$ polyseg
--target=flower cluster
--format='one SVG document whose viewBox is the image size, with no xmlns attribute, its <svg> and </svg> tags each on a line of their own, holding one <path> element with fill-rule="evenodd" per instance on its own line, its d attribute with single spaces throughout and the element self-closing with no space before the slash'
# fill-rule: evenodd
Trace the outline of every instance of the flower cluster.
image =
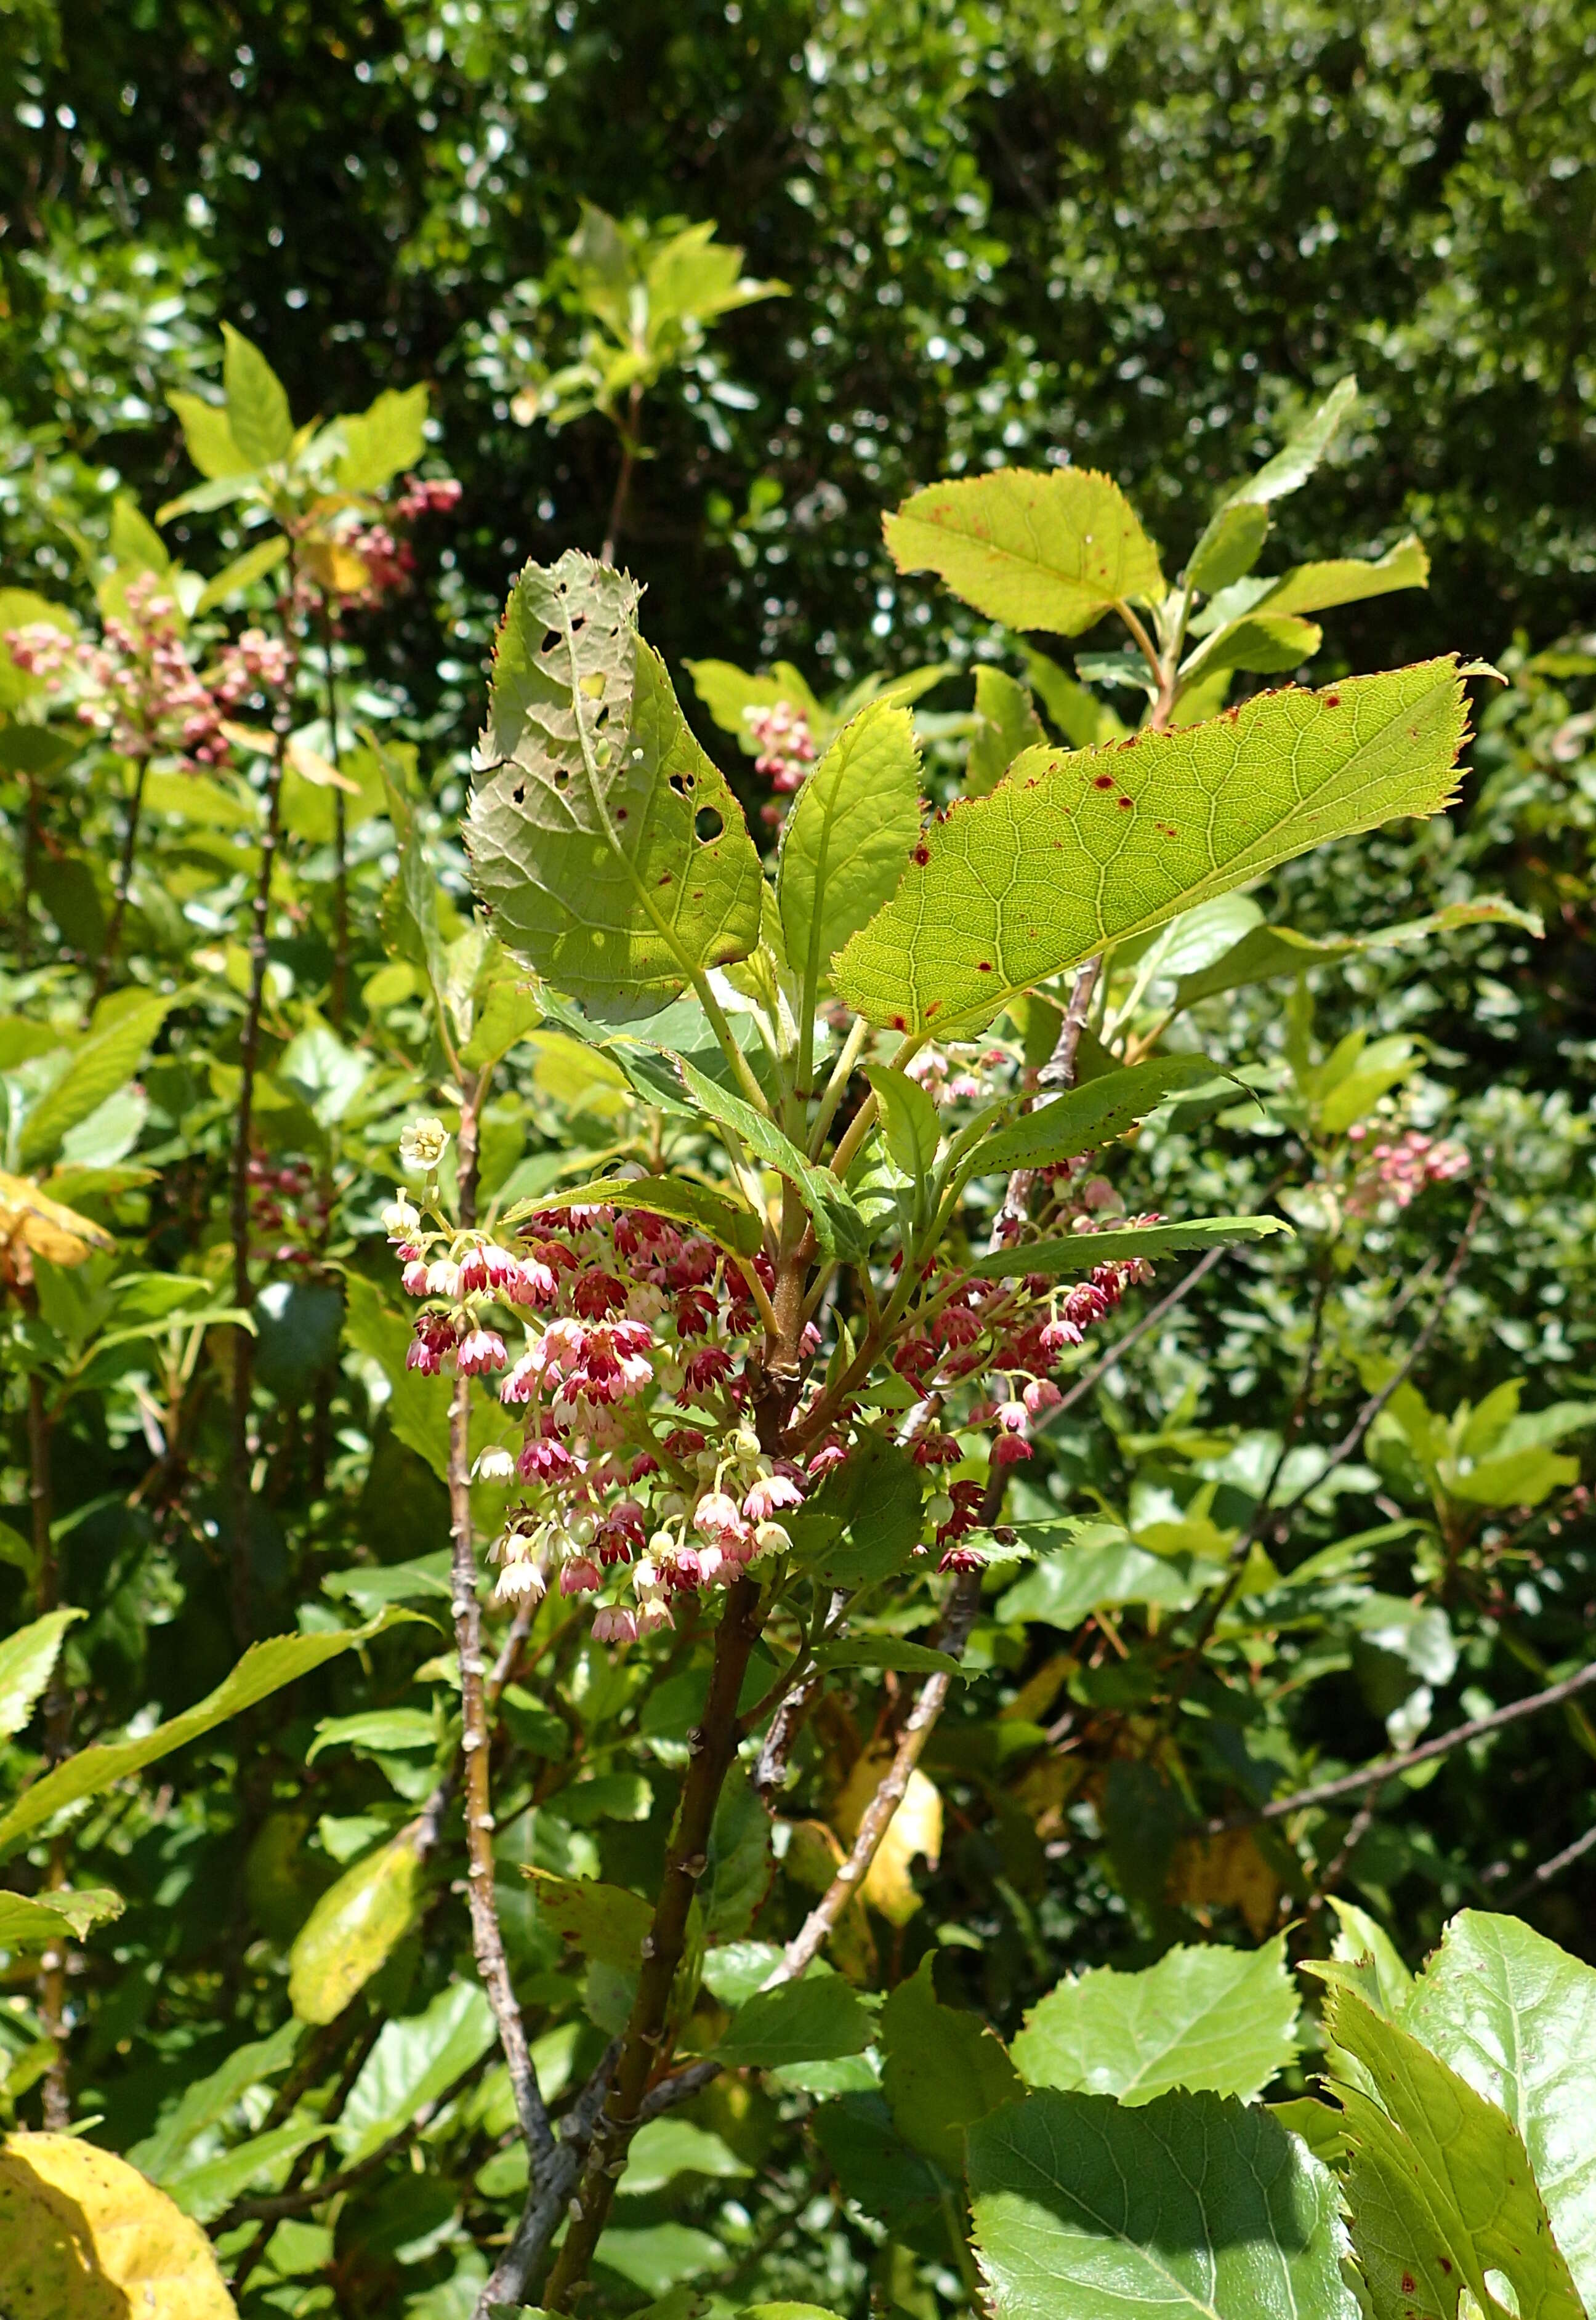
<svg viewBox="0 0 1596 2320">
<path fill-rule="evenodd" d="M 594 1635 L 617 1644 L 671 1625 L 676 1597 L 728 1584 L 755 1563 L 791 1548 L 788 1518 L 881 1419 L 811 1373 L 774 1455 L 750 1423 L 761 1325 L 753 1281 L 709 1239 L 644 1208 L 575 1205 L 532 1214 L 513 1231 L 457 1230 L 439 1209 L 436 1175 L 449 1137 L 440 1121 L 423 1119 L 407 1127 L 400 1146 L 404 1167 L 426 1179 L 422 1209 L 401 1192 L 383 1215 L 406 1291 L 421 1304 L 407 1364 L 423 1375 L 482 1376 L 521 1418 L 521 1446 L 485 1450 L 475 1470 L 481 1482 L 524 1486 L 492 1549 L 501 1597 L 595 1596 Z M 1044 1275 L 999 1282 L 928 1267 L 890 1360 L 918 1398 L 901 1438 L 925 1478 L 921 1555 L 937 1549 L 941 1570 L 978 1568 L 993 1485 L 1006 1467 L 1032 1456 L 1029 1434 L 1062 1400 L 1052 1373 L 1130 1288 L 1152 1278 L 1146 1260 L 1089 1263 L 1093 1230 L 1126 1221 L 1104 1181 L 1067 1166 L 1056 1171 L 1050 1213 L 1082 1236 L 1084 1279 L 1062 1283 Z M 761 1254 L 751 1273 L 768 1292 L 775 1273 Z M 811 1324 L 800 1351 L 812 1361 L 822 1340 Z"/>
<path fill-rule="evenodd" d="M 1465 1174 L 1471 1163 L 1466 1149 L 1454 1141 L 1437 1141 L 1419 1131 L 1406 1131 L 1392 1141 L 1382 1141 L 1363 1151 L 1369 1130 L 1360 1123 L 1347 1129 L 1348 1140 L 1357 1151 L 1361 1165 L 1345 1204 L 1349 1214 L 1368 1215 L 1383 1206 L 1400 1212 L 1430 1183 L 1454 1180 Z"/>
<path fill-rule="evenodd" d="M 313 1165 L 304 1159 L 276 1161 L 257 1154 L 246 1163 L 253 1256 L 276 1264 L 309 1265 L 316 1262 L 325 1241 L 330 1206 Z"/>
<path fill-rule="evenodd" d="M 777 796 L 761 809 L 762 818 L 772 826 L 779 826 L 787 809 L 782 802 L 801 788 L 818 753 L 805 711 L 783 699 L 766 706 L 748 706 L 742 716 L 757 749 L 754 769 L 770 780 Z"/>
<path fill-rule="evenodd" d="M 458 506 L 462 494 L 462 486 L 455 477 L 422 478 L 408 474 L 404 479 L 400 495 L 394 503 L 393 513 L 397 521 L 410 522 L 428 513 L 450 513 Z"/>
</svg>

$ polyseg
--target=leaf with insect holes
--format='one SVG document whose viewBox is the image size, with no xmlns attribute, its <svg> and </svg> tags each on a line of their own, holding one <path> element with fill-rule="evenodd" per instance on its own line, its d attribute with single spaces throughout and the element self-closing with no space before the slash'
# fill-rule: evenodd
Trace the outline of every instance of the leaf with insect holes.
<svg viewBox="0 0 1596 2320">
<path fill-rule="evenodd" d="M 913 1034 L 960 1037 L 984 1027 L 1013 998 L 1116 942 L 1146 931 L 1313 847 L 1401 815 L 1432 814 L 1452 796 L 1467 721 L 1462 670 L 1453 655 L 1317 692 L 1292 689 L 1263 694 L 1205 723 L 1076 753 L 1028 752 L 988 798 L 956 804 L 924 836 L 925 862 L 911 864 L 893 900 L 850 941 L 833 968 L 839 995 L 871 1022 Z"/>
<path fill-rule="evenodd" d="M 1596 2305 L 1596 1971 L 1514 1917 L 1467 1909 L 1453 1918 L 1401 2011 L 1401 2023 L 1481 2095 L 1506 2113 L 1521 2134 L 1557 2243 L 1588 2310 Z"/>
<path fill-rule="evenodd" d="M 939 483 L 914 494 L 883 524 L 886 544 L 900 572 L 932 568 L 966 603 L 1013 628 L 1073 635 L 1091 628 L 1119 602 L 1155 603 L 1165 594 L 1157 551 L 1117 484 L 1096 471 L 1071 468 L 1044 474 L 1007 467 L 975 479 Z"/>
<path fill-rule="evenodd" d="M 805 783 L 783 833 L 775 891 L 788 957 L 800 985 L 802 1007 L 812 1015 L 835 953 L 892 897 L 920 831 L 920 762 L 911 716 L 903 707 L 874 702 L 840 731 Z"/>
<path fill-rule="evenodd" d="M 759 860 L 732 793 L 688 730 L 661 662 L 636 632 L 637 585 L 627 576 L 570 550 L 553 567 L 526 566 L 515 585 L 498 635 L 489 711 L 466 830 L 475 884 L 503 943 L 571 996 L 603 1004 L 668 998 L 705 970 L 747 957 L 758 944 L 762 882 Z"/>
</svg>

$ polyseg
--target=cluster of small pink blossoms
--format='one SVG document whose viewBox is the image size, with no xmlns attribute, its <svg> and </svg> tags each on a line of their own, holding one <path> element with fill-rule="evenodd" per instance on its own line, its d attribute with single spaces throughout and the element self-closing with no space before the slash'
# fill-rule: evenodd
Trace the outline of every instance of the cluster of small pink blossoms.
<svg viewBox="0 0 1596 2320">
<path fill-rule="evenodd" d="M 801 788 L 818 754 L 805 711 L 783 699 L 766 706 L 748 706 L 742 718 L 757 749 L 754 769 L 770 781 L 777 796 L 761 809 L 762 819 L 775 828 L 780 824 L 788 808 L 784 802 Z"/>
<path fill-rule="evenodd" d="M 410 1126 L 400 1146 L 405 1167 L 427 1174 L 431 1225 L 403 1192 L 383 1213 L 406 1291 L 421 1302 L 407 1364 L 421 1373 L 495 1378 L 501 1402 L 525 1412 L 521 1447 L 484 1451 L 474 1471 L 481 1482 L 526 1486 L 492 1547 L 502 1599 L 539 1600 L 553 1583 L 564 1596 L 595 1596 L 594 1637 L 618 1645 L 672 1625 L 675 1597 L 729 1584 L 752 1563 L 793 1545 L 784 1518 L 851 1454 L 862 1424 L 881 1423 L 848 1400 L 803 1426 L 822 1388 L 817 1380 L 800 1400 L 789 1436 L 810 1444 L 799 1457 L 767 1455 L 748 1422 L 760 1320 L 748 1281 L 710 1240 L 648 1210 L 580 1205 L 534 1214 L 510 1235 L 454 1229 L 436 1210 L 435 1170 L 449 1138 L 439 1120 Z M 923 1523 L 945 1571 L 982 1567 L 977 1533 L 990 1482 L 1032 1454 L 1029 1435 L 1062 1400 L 1051 1372 L 1152 1268 L 1141 1259 L 1100 1264 L 1071 1285 L 1038 1274 L 1004 1282 L 926 1269 L 918 1315 L 890 1358 L 920 1399 L 916 1422 L 903 1429 L 915 1464 L 933 1471 L 972 1462 L 971 1433 L 986 1436 L 986 1477 L 929 1475 Z M 1043 1173 L 1066 1187 L 1061 1219 L 1082 1236 L 1084 1271 L 1093 1230 L 1129 1223 L 1109 1185 L 1069 1165 Z M 753 1266 L 767 1291 L 775 1276 L 763 1255 Z M 812 1324 L 801 1349 L 812 1357 L 822 1342 Z"/>
<path fill-rule="evenodd" d="M 1370 1132 L 1365 1125 L 1356 1124 L 1347 1130 L 1348 1140 L 1356 1150 L 1361 1165 L 1345 1203 L 1349 1213 L 1366 1215 L 1383 1206 L 1401 1211 L 1430 1183 L 1455 1180 L 1467 1173 L 1471 1159 L 1465 1148 L 1455 1141 L 1436 1140 L 1418 1131 L 1406 1131 L 1392 1141 L 1382 1141 L 1362 1150 Z"/>
<path fill-rule="evenodd" d="M 349 601 L 368 610 L 386 595 L 408 585 L 416 569 L 416 557 L 410 539 L 397 536 L 391 524 L 376 518 L 353 515 L 339 532 L 339 544 L 358 558 L 365 570 L 365 582 Z M 394 523 L 408 524 L 425 515 L 450 513 L 458 504 L 463 488 L 456 478 L 422 479 L 413 475 L 405 476 L 402 489 L 389 511 Z"/>
<path fill-rule="evenodd" d="M 222 648 L 214 666 L 202 674 L 190 657 L 175 601 L 154 574 L 143 574 L 129 584 L 124 595 L 125 617 L 108 616 L 99 641 L 77 638 L 41 621 L 8 632 L 3 641 L 17 667 L 40 678 L 50 694 L 70 694 L 78 720 L 104 735 L 117 753 L 133 758 L 171 757 L 192 769 L 224 765 L 231 755 L 223 724 L 246 700 L 266 695 L 286 682 L 289 663 L 284 644 L 254 629 Z"/>
<path fill-rule="evenodd" d="M 673 1624 L 673 1597 L 731 1582 L 751 1562 L 792 1545 L 779 1515 L 801 1504 L 811 1478 L 797 1464 L 767 1457 L 743 1419 L 745 1354 L 760 1324 L 746 1282 L 712 1242 L 650 1212 L 579 1207 L 532 1216 L 512 1248 L 492 1235 L 430 1228 L 404 1193 L 383 1213 L 408 1292 L 424 1301 L 406 1362 L 419 1373 L 497 1377 L 500 1401 L 526 1412 L 521 1449 L 485 1451 L 476 1464 L 478 1480 L 528 1486 L 493 1546 L 501 1597 L 540 1599 L 552 1581 L 565 1596 L 608 1593 L 594 1615 L 596 1639 L 619 1644 Z M 447 1139 L 440 1122 L 417 1122 L 401 1149 L 407 1164 L 434 1170 Z"/>
</svg>

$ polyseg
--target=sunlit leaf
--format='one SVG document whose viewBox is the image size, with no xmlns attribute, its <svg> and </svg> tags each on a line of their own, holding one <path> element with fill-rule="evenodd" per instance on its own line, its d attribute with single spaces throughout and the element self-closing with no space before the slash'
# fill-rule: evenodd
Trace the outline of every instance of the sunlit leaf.
<svg viewBox="0 0 1596 2320">
<path fill-rule="evenodd" d="M 128 2163 L 78 2135 L 20 2133 L 0 2142 L 0 2281 L 14 2320 L 235 2320 L 235 2308 L 208 2241 L 200 2227 Z"/>
<path fill-rule="evenodd" d="M 227 422 L 237 450 L 251 467 L 259 468 L 286 459 L 292 446 L 294 430 L 286 391 L 261 351 L 228 322 L 223 322 L 224 358 L 223 371 Z"/>
<path fill-rule="evenodd" d="M 775 888 L 788 956 L 806 1010 L 812 1011 L 838 950 L 891 898 L 920 832 L 920 761 L 910 715 L 903 708 L 872 703 L 841 730 L 805 783 L 784 829 Z"/>
<path fill-rule="evenodd" d="M 1073 635 L 1091 627 L 1118 602 L 1156 603 L 1165 593 L 1156 550 L 1117 485 L 1093 470 L 1068 468 L 1041 474 L 1006 467 L 974 479 L 936 484 L 912 495 L 883 526 L 887 547 L 901 572 L 931 568 L 964 602 L 1014 628 Z"/>
<path fill-rule="evenodd" d="M 69 1625 L 86 1615 L 84 1611 L 68 1608 L 50 1611 L 0 1641 L 0 1736 L 12 1736 L 23 1729 L 50 1678 Z"/>
<path fill-rule="evenodd" d="M 1061 1982 L 1031 2008 L 1012 2048 L 1014 2062 L 1029 2084 L 1112 2095 L 1124 2104 L 1143 2105 L 1175 2087 L 1250 2099 L 1296 2057 L 1297 1994 L 1283 1964 L 1283 1935 L 1255 1953 L 1211 1946 L 1171 1948 L 1154 1966 L 1139 1972 L 1097 1967 Z"/>
<path fill-rule="evenodd" d="M 411 1828 L 359 1862 L 322 1895 L 293 1944 L 289 1957 L 289 1999 L 297 2020 L 314 2025 L 331 2023 L 385 1962 L 414 1921 L 422 1887 L 422 1862 Z"/>
<path fill-rule="evenodd" d="M 874 1023 L 941 1038 L 981 1028 L 1019 992 L 1080 964 L 1106 945 L 1145 931 L 1310 847 L 1395 817 L 1434 813 L 1451 797 L 1466 722 L 1462 675 L 1452 657 L 1315 691 L 1265 693 L 1213 721 L 1087 752 L 1028 754 L 989 797 L 956 805 L 925 837 L 926 863 L 911 865 L 893 901 L 849 942 L 833 969 L 839 995 Z"/>
</svg>

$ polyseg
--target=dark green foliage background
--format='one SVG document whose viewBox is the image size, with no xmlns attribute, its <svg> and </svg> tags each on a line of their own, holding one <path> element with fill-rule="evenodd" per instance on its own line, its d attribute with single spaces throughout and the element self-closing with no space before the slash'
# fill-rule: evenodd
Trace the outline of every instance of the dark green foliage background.
<svg viewBox="0 0 1596 2320">
<path fill-rule="evenodd" d="M 1381 666 L 1448 644 L 1498 652 L 1519 625 L 1543 639 L 1581 620 L 1595 537 L 1589 329 L 1596 73 L 1591 12 L 1573 4 L 1522 14 L 1430 0 L 1233 0 L 1201 9 L 1157 0 L 1052 5 L 640 5 L 617 0 L 222 5 L 38 0 L 0 30 L 7 104 L 0 264 L 12 314 L 0 373 L 11 437 L 119 469 L 145 495 L 163 488 L 170 436 L 147 423 L 156 377 L 196 358 L 199 325 L 223 312 L 268 342 L 298 408 L 356 407 L 389 379 L 435 378 L 448 454 L 468 493 L 452 607 L 479 638 L 512 559 L 594 539 L 611 486 L 612 444 L 596 420 L 552 439 L 507 419 L 508 384 L 483 332 L 515 283 L 542 276 L 586 195 L 613 211 L 721 219 L 757 273 L 793 283 L 793 297 L 731 320 L 726 367 L 758 400 L 723 414 L 720 449 L 684 403 L 660 409 L 628 555 L 651 587 L 650 628 L 662 645 L 750 660 L 780 649 L 845 670 L 891 656 L 921 592 L 888 593 L 878 514 L 915 481 L 1060 449 L 1128 482 L 1150 521 L 1272 443 L 1312 386 L 1356 367 L 1370 400 L 1336 478 L 1285 510 L 1281 547 L 1298 555 L 1421 529 L 1438 566 L 1430 599 L 1382 603 L 1337 629 L 1349 664 Z M 781 494 L 752 524 L 739 521 L 756 476 Z M 10 547 L 25 565 L 35 545 L 21 515 Z"/>
</svg>

